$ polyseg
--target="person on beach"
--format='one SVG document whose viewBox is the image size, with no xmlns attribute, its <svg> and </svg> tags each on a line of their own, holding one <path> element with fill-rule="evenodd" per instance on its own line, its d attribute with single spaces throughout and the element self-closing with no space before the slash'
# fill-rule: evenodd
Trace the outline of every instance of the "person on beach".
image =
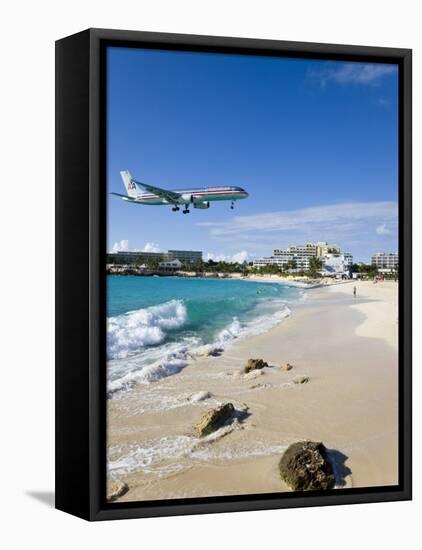
<svg viewBox="0 0 422 550">
<path fill-rule="evenodd" d="M 354 286 L 353 289 L 353 294 L 355 298 L 356 296 L 356 286 Z"/>
</svg>

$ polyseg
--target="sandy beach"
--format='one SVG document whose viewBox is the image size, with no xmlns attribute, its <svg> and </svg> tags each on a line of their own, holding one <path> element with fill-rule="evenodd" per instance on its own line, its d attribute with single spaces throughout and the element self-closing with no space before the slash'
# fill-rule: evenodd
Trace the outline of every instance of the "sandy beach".
<svg viewBox="0 0 422 550">
<path fill-rule="evenodd" d="M 293 309 L 291 315 L 267 332 L 234 341 L 223 353 L 215 357 L 194 355 L 189 365 L 176 374 L 149 384 L 140 384 L 108 400 L 108 445 L 110 478 L 126 482 L 130 489 L 119 501 L 144 500 L 289 491 L 279 477 L 278 463 L 283 452 L 290 443 L 307 438 L 325 443 L 336 466 L 337 487 L 362 487 L 398 484 L 398 285 L 393 282 L 372 283 L 358 281 L 306 290 L 304 301 Z M 205 411 L 225 402 L 232 402 L 237 412 L 234 420 L 210 436 L 198 439 L 193 428 Z M 270 366 L 244 376 L 242 369 L 249 358 L 263 358 Z M 288 372 L 280 368 L 286 361 L 294 367 Z M 299 377 L 308 377 L 310 381 L 300 384 L 294 383 Z M 353 285 L 357 290 L 357 296 L 353 297 Z"/>
</svg>

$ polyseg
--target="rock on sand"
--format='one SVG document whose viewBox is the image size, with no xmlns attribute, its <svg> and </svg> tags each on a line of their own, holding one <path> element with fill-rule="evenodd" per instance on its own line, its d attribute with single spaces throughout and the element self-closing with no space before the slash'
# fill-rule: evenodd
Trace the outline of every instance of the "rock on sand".
<svg viewBox="0 0 422 550">
<path fill-rule="evenodd" d="M 281 365 L 281 369 L 285 371 L 288 371 L 292 369 L 293 367 L 292 365 L 288 363 L 285 363 Z"/>
<path fill-rule="evenodd" d="M 300 441 L 290 445 L 283 455 L 279 464 L 279 468 L 281 477 L 289 487 L 295 491 L 322 490 L 334 488 L 335 483 L 335 479 L 332 467 L 328 459 L 327 450 L 322 442 L 304 441 Z"/>
<path fill-rule="evenodd" d="M 234 413 L 235 409 L 232 403 L 225 403 L 216 408 L 206 412 L 195 427 L 196 432 L 200 437 L 203 436 L 208 435 L 216 430 L 222 426 Z"/>
<path fill-rule="evenodd" d="M 304 384 L 309 382 L 310 380 L 310 378 L 306 376 L 305 376 L 294 379 L 293 382 L 295 384 Z"/>
<path fill-rule="evenodd" d="M 108 480 L 107 485 L 107 500 L 111 502 L 116 500 L 128 492 L 129 488 L 127 484 L 119 480 Z"/>
<path fill-rule="evenodd" d="M 257 369 L 261 369 L 265 367 L 268 367 L 268 364 L 262 359 L 249 359 L 244 369 L 245 374 L 246 373 L 250 373 L 249 372 Z"/>
</svg>

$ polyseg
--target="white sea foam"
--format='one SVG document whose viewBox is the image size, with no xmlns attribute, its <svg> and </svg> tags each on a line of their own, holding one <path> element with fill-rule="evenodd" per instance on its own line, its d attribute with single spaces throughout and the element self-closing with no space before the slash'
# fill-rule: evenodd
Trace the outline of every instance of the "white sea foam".
<svg viewBox="0 0 422 550">
<path fill-rule="evenodd" d="M 109 396 L 119 391 L 129 389 L 136 384 L 147 384 L 160 379 L 177 373 L 186 366 L 188 362 L 186 357 L 175 357 L 159 363 L 146 366 L 138 370 L 129 372 L 121 378 L 109 382 L 108 387 L 108 392 Z"/>
<path fill-rule="evenodd" d="M 137 395 L 135 400 L 132 400 L 128 403 L 122 403 L 120 410 L 126 410 L 128 415 L 148 413 L 161 413 L 169 410 L 187 407 L 195 407 L 200 409 L 213 407 L 218 405 L 219 403 L 212 395 L 209 391 L 200 391 L 190 394 L 188 393 L 180 395 L 175 393 L 173 388 L 169 385 L 164 388 L 152 385 L 145 387 L 141 395 Z M 118 393 L 117 397 L 123 394 Z"/>
<path fill-rule="evenodd" d="M 266 315 L 260 315 L 245 323 L 240 323 L 236 316 L 234 317 L 230 325 L 221 330 L 214 342 L 210 344 L 200 346 L 195 349 L 191 350 L 191 355 L 202 356 L 217 354 L 223 351 L 237 339 L 260 334 L 269 330 L 291 314 L 291 310 L 286 306 L 284 302 L 279 302 L 277 311 Z"/>
<path fill-rule="evenodd" d="M 220 354 L 237 339 L 259 334 L 267 331 L 290 315 L 291 311 L 286 305 L 284 300 L 273 300 L 268 304 L 261 305 L 264 309 L 258 309 L 249 321 L 241 323 L 237 317 L 233 317 L 231 323 L 219 332 L 212 343 L 204 345 L 199 337 L 186 337 L 179 342 L 164 342 L 169 331 L 181 328 L 187 322 L 187 312 L 186 307 L 181 300 L 173 300 L 163 304 L 142 309 L 108 319 L 108 396 L 110 397 L 122 391 L 128 390 L 137 384 L 148 384 L 177 373 L 189 364 L 192 358 L 203 356 Z"/>
<path fill-rule="evenodd" d="M 204 438 L 184 435 L 162 437 L 156 440 L 147 441 L 140 445 L 134 444 L 124 448 L 113 447 L 109 450 L 108 473 L 111 478 L 138 472 L 162 476 L 189 468 L 192 460 L 204 462 L 233 460 L 256 456 L 265 456 L 283 453 L 287 445 L 273 444 L 267 444 L 261 441 L 246 442 L 246 441 L 234 443 L 230 441 L 225 442 L 225 436 L 241 426 L 235 421 Z"/>
<path fill-rule="evenodd" d="M 223 350 L 236 339 L 260 334 L 269 330 L 291 314 L 291 310 L 286 306 L 284 302 L 279 302 L 277 311 L 267 314 L 258 316 L 245 323 L 241 324 L 235 316 L 231 324 L 220 332 L 214 345 L 213 346 Z"/>
<path fill-rule="evenodd" d="M 286 286 L 291 287 L 306 289 L 312 289 L 321 287 L 323 285 L 319 283 L 308 283 L 297 281 L 289 281 Z"/>
<path fill-rule="evenodd" d="M 123 358 L 140 351 L 143 347 L 160 343 L 165 339 L 166 331 L 168 331 L 180 328 L 187 321 L 187 311 L 185 306 L 181 300 L 172 300 L 171 301 L 158 305 L 133 311 L 117 316 L 108 318 L 107 325 L 107 347 L 108 359 L 112 359 Z"/>
<path fill-rule="evenodd" d="M 165 460 L 179 459 L 189 452 L 192 446 L 193 437 L 180 435 L 181 436 L 164 437 L 158 440 L 146 442 L 142 445 L 135 444 L 128 446 L 125 453 L 119 453 L 119 449 L 111 448 L 109 452 L 108 469 L 110 477 L 117 475 L 127 474 L 139 471 L 146 473 L 150 473 L 154 471 L 155 467 Z M 119 458 L 112 460 L 113 454 L 120 454 Z"/>
<path fill-rule="evenodd" d="M 227 327 L 220 332 L 216 341 L 222 345 L 227 342 L 228 342 L 237 337 L 240 333 L 242 329 L 241 325 L 237 318 L 238 317 L 234 317 L 232 323 Z"/>
<path fill-rule="evenodd" d="M 279 309 L 270 315 L 266 315 L 258 317 L 252 320 L 245 326 L 244 333 L 245 336 L 251 336 L 259 334 L 266 332 L 272 328 L 283 320 L 291 314 L 291 310 L 283 303 L 279 303 Z"/>
<path fill-rule="evenodd" d="M 211 393 L 207 391 L 199 391 L 189 396 L 188 399 L 191 403 L 196 403 L 207 400 L 208 399 L 212 397 Z"/>
<path fill-rule="evenodd" d="M 162 378 L 176 374 L 188 364 L 189 360 L 188 354 L 190 349 L 199 340 L 192 338 L 178 343 L 170 343 L 157 348 L 147 350 L 139 355 L 123 359 L 119 359 L 108 362 L 108 396 L 110 397 L 117 392 L 127 390 L 137 384 L 149 384 Z"/>
</svg>

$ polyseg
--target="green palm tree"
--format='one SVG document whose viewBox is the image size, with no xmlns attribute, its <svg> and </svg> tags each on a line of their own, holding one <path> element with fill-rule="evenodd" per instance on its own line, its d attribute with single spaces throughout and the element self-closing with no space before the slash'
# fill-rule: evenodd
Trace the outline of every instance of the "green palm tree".
<svg viewBox="0 0 422 550">
<path fill-rule="evenodd" d="M 311 257 L 309 261 L 309 273 L 312 277 L 316 277 L 320 272 L 322 270 L 323 264 L 322 259 L 317 257 Z"/>
</svg>

